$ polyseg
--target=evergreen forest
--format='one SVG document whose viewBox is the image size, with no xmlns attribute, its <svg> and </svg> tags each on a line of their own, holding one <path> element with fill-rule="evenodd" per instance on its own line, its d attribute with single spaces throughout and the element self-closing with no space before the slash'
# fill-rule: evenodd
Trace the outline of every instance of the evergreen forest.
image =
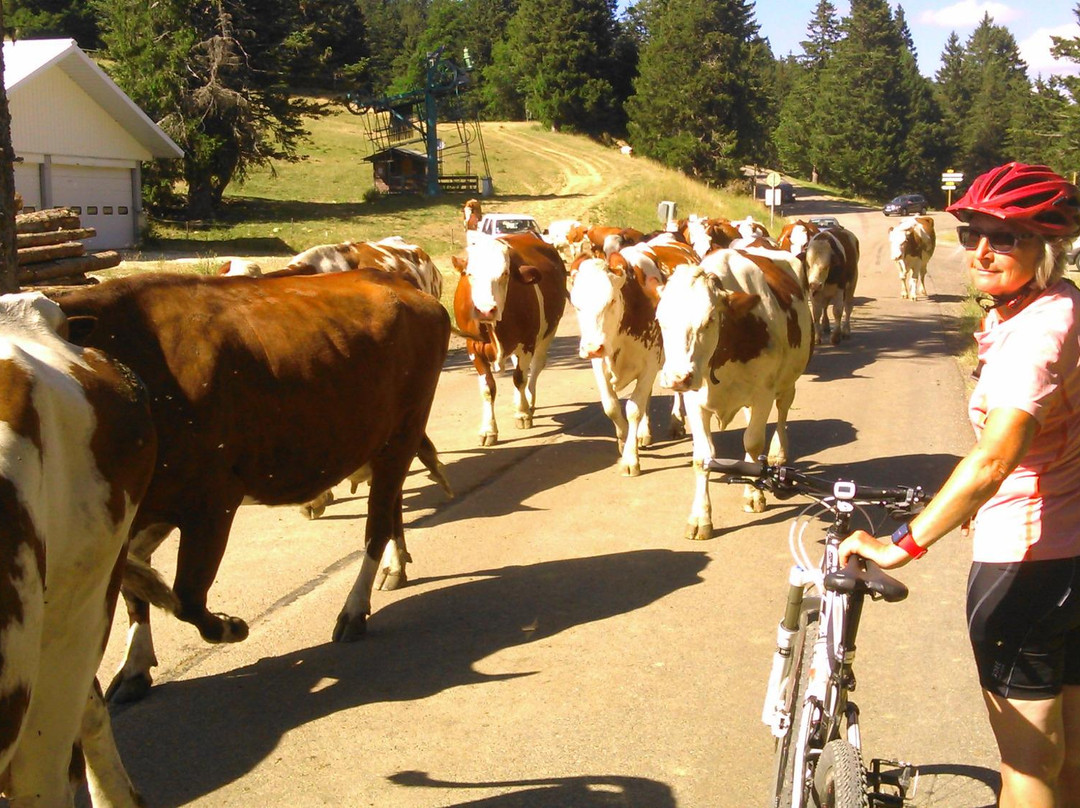
<svg viewBox="0 0 1080 808">
<path fill-rule="evenodd" d="M 155 0 L 3 0 L 6 29 L 16 37 L 72 36 L 185 151 L 185 160 L 147 170 L 149 204 L 176 205 L 175 188 L 186 188 L 182 204 L 191 217 L 212 217 L 226 187 L 255 166 L 302 158 L 304 121 L 347 93 L 386 94 L 422 87 L 429 54 L 437 52 L 468 68 L 474 112 L 483 120 L 535 120 L 548 128 L 629 142 L 635 151 L 710 184 L 723 185 L 739 179 L 744 165 L 768 166 L 874 199 L 916 189 L 936 199 L 942 170 L 962 171 L 969 177 L 1006 160 L 1044 163 L 1071 177 L 1080 171 L 1080 76 L 1031 76 L 1011 32 L 986 14 L 966 39 L 950 35 L 933 78 L 921 75 L 902 5 L 893 10 L 888 0 L 851 0 L 849 15 L 841 17 L 831 0 L 820 0 L 806 24 L 801 53 L 778 56 L 761 34 L 752 0 L 638 0 L 627 5 L 611 0 Z M 1054 40 L 1054 55 L 1080 64 L 1080 37 Z M 1080 23 L 1080 2 L 1072 12 Z"/>
</svg>

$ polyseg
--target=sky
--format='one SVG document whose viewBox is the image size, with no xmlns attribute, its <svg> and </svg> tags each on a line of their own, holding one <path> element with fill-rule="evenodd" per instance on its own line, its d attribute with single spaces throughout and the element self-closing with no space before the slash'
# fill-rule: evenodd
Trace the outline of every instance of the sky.
<svg viewBox="0 0 1080 808">
<path fill-rule="evenodd" d="M 890 7 L 902 6 L 916 47 L 920 70 L 926 77 L 933 77 L 940 66 L 940 57 L 950 33 L 955 32 L 963 45 L 987 12 L 996 24 L 1008 28 L 1017 42 L 1021 56 L 1027 64 L 1029 78 L 1059 74 L 1079 75 L 1080 67 L 1074 62 L 1055 62 L 1050 55 L 1051 35 L 1073 38 L 1080 38 L 1080 25 L 1075 14 L 1076 0 L 917 0 L 890 0 Z M 774 55 L 779 58 L 791 53 L 802 53 L 800 41 L 807 39 L 807 26 L 817 5 L 817 0 L 755 0 L 755 11 L 761 34 L 769 39 Z M 841 18 L 849 13 L 850 3 L 845 0 L 831 0 Z"/>
</svg>

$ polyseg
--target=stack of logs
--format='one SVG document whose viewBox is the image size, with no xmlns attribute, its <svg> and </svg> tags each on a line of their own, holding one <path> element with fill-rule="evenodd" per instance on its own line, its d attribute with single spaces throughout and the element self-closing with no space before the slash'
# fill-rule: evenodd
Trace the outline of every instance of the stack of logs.
<svg viewBox="0 0 1080 808">
<path fill-rule="evenodd" d="M 87 254 L 80 240 L 95 237 L 95 228 L 82 228 L 79 217 L 67 208 L 55 208 L 15 215 L 18 269 L 17 278 L 19 285 L 93 283 L 93 279 L 86 278 L 84 273 L 116 266 L 121 262 L 120 253 L 111 250 Z"/>
</svg>

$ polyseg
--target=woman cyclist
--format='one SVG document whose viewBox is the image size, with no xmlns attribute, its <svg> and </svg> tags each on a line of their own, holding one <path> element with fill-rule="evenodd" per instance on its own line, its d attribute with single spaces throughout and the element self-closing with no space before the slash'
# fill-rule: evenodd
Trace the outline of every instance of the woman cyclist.
<svg viewBox="0 0 1080 808">
<path fill-rule="evenodd" d="M 979 176 L 960 200 L 948 208 L 962 223 L 957 232 L 973 287 L 991 297 L 993 305 L 976 335 L 979 360 L 978 379 L 968 408 L 978 441 L 923 512 L 882 542 L 860 530 L 839 547 L 842 563 L 855 553 L 892 569 L 922 555 L 930 545 L 973 517 L 973 562 L 969 577 L 967 607 L 969 630 L 981 686 L 1001 756 L 1001 806 L 1031 808 L 1080 807 L 1080 291 L 1063 277 L 1067 245 L 1080 230 L 1080 191 L 1045 166 L 1008 163 Z"/>
</svg>

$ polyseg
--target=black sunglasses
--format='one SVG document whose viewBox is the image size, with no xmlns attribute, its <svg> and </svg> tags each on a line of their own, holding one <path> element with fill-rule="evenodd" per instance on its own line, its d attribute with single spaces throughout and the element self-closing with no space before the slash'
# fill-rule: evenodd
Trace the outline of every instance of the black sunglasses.
<svg viewBox="0 0 1080 808">
<path fill-rule="evenodd" d="M 1002 231 L 987 233 L 976 229 L 968 225 L 961 225 L 957 227 L 958 242 L 966 250 L 975 250 L 982 239 L 986 237 L 989 248 L 994 252 L 1000 254 L 1007 254 L 1012 252 L 1019 241 L 1030 237 L 1034 234 L 1024 233 L 1019 234 L 1007 231 Z"/>
</svg>

